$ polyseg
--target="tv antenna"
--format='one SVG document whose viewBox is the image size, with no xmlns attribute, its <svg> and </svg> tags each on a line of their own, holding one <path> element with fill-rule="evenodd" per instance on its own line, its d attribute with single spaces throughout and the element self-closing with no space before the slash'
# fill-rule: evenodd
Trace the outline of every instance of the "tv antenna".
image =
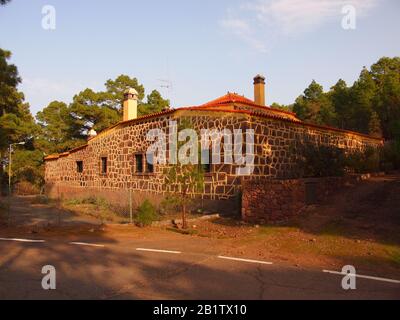
<svg viewBox="0 0 400 320">
<path fill-rule="evenodd" d="M 169 99 L 172 104 L 171 100 L 172 96 L 173 86 L 172 81 L 165 79 L 157 79 L 160 83 L 159 87 L 164 90 L 165 97 L 163 98 Z"/>
<path fill-rule="evenodd" d="M 165 89 L 172 90 L 172 82 L 170 80 L 162 79 L 157 79 L 160 83 L 161 81 L 160 87 Z"/>
</svg>

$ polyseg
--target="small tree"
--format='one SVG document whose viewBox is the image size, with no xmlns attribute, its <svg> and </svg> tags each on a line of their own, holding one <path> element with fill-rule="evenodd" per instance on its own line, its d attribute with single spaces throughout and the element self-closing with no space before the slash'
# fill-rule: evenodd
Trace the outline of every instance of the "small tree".
<svg viewBox="0 0 400 320">
<path fill-rule="evenodd" d="M 187 209 L 196 193 L 201 193 L 204 189 L 204 170 L 201 161 L 194 163 L 182 164 L 181 161 L 177 161 L 177 164 L 172 164 L 164 170 L 165 178 L 165 186 L 170 192 L 170 198 L 173 198 L 175 203 L 181 208 L 182 220 L 182 225 L 183 229 L 187 229 Z M 179 131 L 186 129 L 192 129 L 191 123 L 187 120 L 183 120 L 178 127 Z M 187 142 L 178 142 L 178 151 L 183 145 Z M 199 155 L 196 159 L 201 159 Z M 202 150 L 199 147 L 198 150 Z"/>
<path fill-rule="evenodd" d="M 138 209 L 138 212 L 136 218 L 136 222 L 139 226 L 144 227 L 149 226 L 153 223 L 152 222 L 157 220 L 158 216 L 156 210 L 149 200 L 146 199 L 140 206 Z"/>
</svg>

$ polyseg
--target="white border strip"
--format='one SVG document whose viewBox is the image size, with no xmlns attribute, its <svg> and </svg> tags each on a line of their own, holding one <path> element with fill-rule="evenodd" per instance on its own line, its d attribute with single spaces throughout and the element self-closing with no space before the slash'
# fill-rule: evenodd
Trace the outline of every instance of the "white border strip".
<svg viewBox="0 0 400 320">
<path fill-rule="evenodd" d="M 334 274 L 338 275 L 347 276 L 355 276 L 355 277 L 367 279 L 379 281 L 400 284 L 400 281 L 398 280 L 383 278 L 370 276 L 355 274 L 351 274 L 340 272 L 328 270 L 323 270 L 324 273 Z"/>
<path fill-rule="evenodd" d="M 270 262 L 262 261 L 246 259 L 238 258 L 223 256 L 218 256 L 218 258 L 223 259 L 236 261 L 252 263 L 261 264 L 271 265 L 274 263 Z"/>
<path fill-rule="evenodd" d="M 162 250 L 154 249 L 137 248 L 135 249 L 138 251 L 152 252 L 163 253 L 180 254 L 183 252 L 177 251 Z"/>
<path fill-rule="evenodd" d="M 71 242 L 68 244 L 75 245 L 85 246 L 98 247 L 106 247 L 103 245 L 97 244 L 93 244 L 81 242 Z"/>
<path fill-rule="evenodd" d="M 39 240 L 25 239 L 9 238 L 0 238 L 0 241 L 13 241 L 18 242 L 35 243 L 43 243 L 46 241 L 44 240 Z"/>
</svg>

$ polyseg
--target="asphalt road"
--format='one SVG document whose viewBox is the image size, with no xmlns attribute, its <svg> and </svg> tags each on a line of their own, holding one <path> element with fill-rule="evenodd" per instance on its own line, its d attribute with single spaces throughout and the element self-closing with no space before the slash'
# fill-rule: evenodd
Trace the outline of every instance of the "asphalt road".
<svg viewBox="0 0 400 320">
<path fill-rule="evenodd" d="M 341 284 L 343 276 L 325 273 L 320 269 L 310 270 L 281 266 L 270 261 L 261 261 L 257 262 L 233 260 L 219 257 L 221 253 L 215 252 L 206 240 L 200 246 L 198 238 L 185 242 L 170 242 L 151 240 L 131 240 L 115 242 L 93 238 L 87 239 L 76 239 L 75 244 L 63 240 L 39 238 L 46 242 L 27 242 L 9 241 L 9 238 L 0 240 L 0 299 L 193 299 L 322 299 L 400 299 L 400 284 L 369 279 L 357 278 L 357 290 L 343 291 Z M 56 290 L 43 290 L 41 284 L 43 276 L 41 272 L 43 265 L 53 265 L 56 269 Z M 172 252 L 146 251 L 149 249 L 173 251 Z M 189 241 L 197 241 L 193 245 Z"/>
</svg>

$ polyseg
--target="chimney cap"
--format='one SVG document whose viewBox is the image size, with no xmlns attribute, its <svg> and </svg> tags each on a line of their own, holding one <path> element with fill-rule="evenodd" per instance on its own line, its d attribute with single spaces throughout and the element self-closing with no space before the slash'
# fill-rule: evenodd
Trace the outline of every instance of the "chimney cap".
<svg viewBox="0 0 400 320">
<path fill-rule="evenodd" d="M 255 76 L 254 79 L 254 84 L 258 84 L 260 83 L 265 84 L 265 81 L 267 79 L 263 76 L 259 74 Z"/>
<path fill-rule="evenodd" d="M 138 95 L 138 93 L 136 89 L 132 88 L 129 88 L 125 90 L 124 93 L 125 95 L 129 94 L 134 95 Z"/>
<path fill-rule="evenodd" d="M 97 132 L 92 128 L 88 133 L 89 138 L 90 137 L 94 137 L 97 136 Z"/>
</svg>

